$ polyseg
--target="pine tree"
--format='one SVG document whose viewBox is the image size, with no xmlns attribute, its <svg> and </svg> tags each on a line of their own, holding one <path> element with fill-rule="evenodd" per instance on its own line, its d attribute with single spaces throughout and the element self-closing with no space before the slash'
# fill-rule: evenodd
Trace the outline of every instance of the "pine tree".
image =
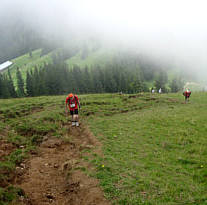
<svg viewBox="0 0 207 205">
<path fill-rule="evenodd" d="M 166 92 L 167 91 L 165 85 L 166 84 L 168 79 L 166 71 L 162 70 L 161 69 L 158 77 L 156 81 L 155 80 L 155 85 L 157 92 L 161 87 L 162 92 Z"/>
<path fill-rule="evenodd" d="M 68 74 L 67 85 L 67 91 L 70 92 L 74 92 L 76 88 L 76 83 L 77 85 L 76 81 L 73 76 L 73 69 L 71 69 Z"/>
<path fill-rule="evenodd" d="M 142 83 L 140 79 L 141 78 L 137 78 L 133 81 L 132 85 L 132 89 L 130 89 L 134 92 L 132 93 L 139 93 L 143 91 L 143 88 Z"/>
<path fill-rule="evenodd" d="M 32 77 L 29 71 L 27 71 L 26 78 L 26 88 L 27 96 L 31 97 L 34 96 L 33 90 L 33 86 Z"/>
<path fill-rule="evenodd" d="M 91 72 L 90 74 L 89 70 L 87 66 L 84 68 L 83 75 L 83 88 L 84 86 L 83 92 L 86 93 L 92 92 L 92 81 Z"/>
<path fill-rule="evenodd" d="M 126 75 L 123 73 L 121 73 L 121 80 L 120 91 L 123 92 L 127 92 L 127 82 Z"/>
<path fill-rule="evenodd" d="M 110 67 L 105 68 L 104 73 L 105 74 L 104 77 L 104 84 L 105 92 L 109 92 L 110 93 L 119 91 L 117 89 L 117 85 L 113 74 L 113 70 L 111 69 L 111 65 Z"/>
<path fill-rule="evenodd" d="M 39 79 L 40 77 L 39 82 L 39 93 L 40 95 L 44 95 L 48 93 L 47 92 L 45 82 L 45 69 L 44 68 L 40 70 L 39 73 Z"/>
<path fill-rule="evenodd" d="M 74 65 L 72 72 L 74 80 L 75 80 L 76 84 L 75 92 L 83 93 L 84 87 L 83 81 L 82 74 L 80 67 L 78 65 Z"/>
<path fill-rule="evenodd" d="M 3 94 L 3 83 L 2 74 L 0 74 L 0 98 L 4 97 L 2 96 Z"/>
<path fill-rule="evenodd" d="M 30 49 L 29 53 L 29 57 L 32 58 L 32 51 Z"/>
<path fill-rule="evenodd" d="M 16 71 L 17 85 L 17 93 L 18 97 L 24 97 L 25 96 L 24 87 L 24 82 L 20 71 L 19 70 L 18 66 Z"/>
<path fill-rule="evenodd" d="M 33 72 L 32 86 L 33 90 L 33 95 L 35 96 L 39 96 L 40 95 L 39 84 L 39 72 L 37 67 L 36 66 Z"/>
<path fill-rule="evenodd" d="M 10 98 L 11 96 L 9 90 L 9 81 L 6 75 L 1 75 L 0 73 L 0 97 L 3 98 Z"/>
<path fill-rule="evenodd" d="M 9 82 L 8 83 L 10 95 L 11 97 L 16 98 L 17 97 L 17 93 L 16 93 L 12 78 L 11 76 L 10 69 L 8 69 L 8 74 L 9 80 L 8 78 Z"/>
<path fill-rule="evenodd" d="M 178 78 L 174 78 L 170 84 L 171 92 L 175 93 L 182 89 L 184 85 L 184 84 L 183 80 L 179 77 Z"/>
<path fill-rule="evenodd" d="M 92 68 L 91 72 L 92 76 L 92 92 L 97 93 L 102 93 L 104 90 L 103 84 L 104 82 L 104 78 L 103 73 L 99 67 L 95 67 L 97 68 Z"/>
</svg>

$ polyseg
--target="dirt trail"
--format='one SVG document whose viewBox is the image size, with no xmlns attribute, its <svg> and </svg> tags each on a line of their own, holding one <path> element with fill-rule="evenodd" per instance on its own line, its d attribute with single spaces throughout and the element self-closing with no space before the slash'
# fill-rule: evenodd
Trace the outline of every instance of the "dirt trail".
<svg viewBox="0 0 207 205">
<path fill-rule="evenodd" d="M 25 205 L 81 205 L 106 205 L 110 204 L 104 197 L 103 193 L 98 184 L 98 179 L 90 178 L 81 171 L 78 167 L 82 167 L 86 165 L 81 159 L 81 151 L 85 148 L 89 149 L 94 148 L 99 152 L 100 144 L 93 135 L 88 132 L 86 128 L 82 127 L 74 128 L 68 125 L 68 131 L 65 137 L 70 142 L 66 142 L 60 139 L 53 137 L 46 139 L 41 145 L 39 149 L 38 154 L 25 163 L 26 171 L 17 179 L 17 186 L 21 187 L 25 192 L 27 198 L 22 197 L 20 204 Z"/>
</svg>

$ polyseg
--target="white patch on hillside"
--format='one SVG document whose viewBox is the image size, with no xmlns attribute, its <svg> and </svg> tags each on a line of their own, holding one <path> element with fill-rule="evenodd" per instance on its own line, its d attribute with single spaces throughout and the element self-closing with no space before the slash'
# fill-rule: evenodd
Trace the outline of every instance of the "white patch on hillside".
<svg viewBox="0 0 207 205">
<path fill-rule="evenodd" d="M 9 67 L 9 66 L 13 64 L 11 61 L 7 61 L 2 64 L 0 64 L 0 71 L 5 69 Z"/>
</svg>

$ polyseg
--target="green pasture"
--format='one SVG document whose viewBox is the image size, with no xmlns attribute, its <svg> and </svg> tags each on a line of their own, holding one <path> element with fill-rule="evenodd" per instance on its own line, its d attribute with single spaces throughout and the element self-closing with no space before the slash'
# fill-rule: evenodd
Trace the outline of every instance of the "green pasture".
<svg viewBox="0 0 207 205">
<path fill-rule="evenodd" d="M 98 154 L 93 150 L 82 150 L 82 158 L 92 165 L 93 169 L 82 168 L 86 174 L 98 178 L 106 196 L 113 204 L 127 205 L 140 204 L 171 204 L 207 204 L 207 142 L 206 138 L 207 128 L 206 120 L 207 112 L 206 108 L 207 100 L 207 93 L 193 93 L 189 102 L 185 105 L 182 93 L 174 94 L 160 94 L 141 93 L 133 95 L 123 94 L 101 94 L 79 95 L 82 106 L 80 113 L 81 122 L 89 128 L 102 144 L 102 154 Z M 21 196 L 23 192 L 9 183 L 15 173 L 15 167 L 20 165 L 23 160 L 31 155 L 36 149 L 42 141 L 45 136 L 50 137 L 64 137 L 67 130 L 64 125 L 68 120 L 64 113 L 64 108 L 65 96 L 44 96 L 30 98 L 12 99 L 0 100 L 0 140 L 6 140 L 14 146 L 14 150 L 0 162 L 0 204 L 8 204 L 15 199 L 16 196 Z"/>
<path fill-rule="evenodd" d="M 40 56 L 41 54 L 41 49 L 38 49 L 32 52 L 32 57 L 30 57 L 29 53 L 26 54 L 18 57 L 10 61 L 13 62 L 13 65 L 10 66 L 10 70 L 12 78 L 14 82 L 15 88 L 16 86 L 16 69 L 18 66 L 20 70 L 22 75 L 23 79 L 26 80 L 26 72 L 35 68 L 35 67 L 39 68 L 45 64 L 43 63 L 51 63 L 52 61 L 52 57 L 51 57 L 54 51 L 46 55 Z M 7 70 L 3 71 L 6 72 L 7 72 Z"/>
<path fill-rule="evenodd" d="M 190 103 L 184 104 L 182 96 L 177 94 L 154 96 L 157 100 L 148 100 L 145 107 L 142 103 L 144 99 L 136 98 L 131 101 L 129 98 L 126 102 L 131 109 L 136 106 L 141 108 L 134 111 L 130 111 L 126 113 L 111 115 L 91 116 L 87 121 L 92 131 L 103 144 L 103 151 L 104 157 L 91 154 L 91 158 L 87 158 L 96 168 L 96 172 L 91 173 L 91 175 L 97 177 L 107 197 L 115 204 L 131 205 L 140 204 L 207 204 L 207 142 L 206 138 L 207 128 L 206 120 L 207 112 L 206 108 L 207 100 L 207 93 L 197 93 L 192 96 Z M 135 101 L 138 104 L 134 105 Z"/>
<path fill-rule="evenodd" d="M 99 66 L 101 67 L 106 65 L 106 63 L 108 63 L 112 62 L 112 60 L 115 54 L 115 51 L 111 50 L 100 49 L 97 51 L 90 51 L 88 55 L 84 58 L 80 57 L 82 56 L 82 51 L 81 51 L 74 56 L 69 59 L 65 61 L 69 66 L 70 67 L 74 67 L 72 66 L 77 65 L 81 67 L 82 68 L 86 67 L 90 68 L 94 66 Z"/>
</svg>

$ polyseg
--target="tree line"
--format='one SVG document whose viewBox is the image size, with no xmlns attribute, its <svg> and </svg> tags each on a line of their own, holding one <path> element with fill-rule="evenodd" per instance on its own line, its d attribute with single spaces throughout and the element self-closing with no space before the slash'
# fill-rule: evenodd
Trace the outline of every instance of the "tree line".
<svg viewBox="0 0 207 205">
<path fill-rule="evenodd" d="M 98 65 L 89 69 L 88 67 L 82 68 L 75 64 L 70 70 L 66 64 L 56 60 L 51 64 L 46 64 L 40 69 L 37 68 L 27 71 L 26 76 L 26 81 L 24 82 L 19 68 L 17 68 L 16 73 L 17 85 L 15 89 L 9 69 L 7 74 L 0 75 L 0 98 L 23 97 L 29 96 L 29 97 L 45 95 L 58 95 L 65 94 L 70 92 L 82 94 L 93 93 L 112 93 L 116 92 L 131 93 L 148 92 L 151 90 L 147 87 L 145 78 L 141 68 L 136 64 L 128 66 L 122 62 L 123 63 L 112 63 L 101 67 Z M 166 85 L 168 80 L 166 71 L 160 70 L 157 78 L 154 83 L 156 89 L 162 88 L 162 92 L 168 92 Z M 182 89 L 183 84 L 181 78 L 175 78 L 170 84 L 171 92 L 176 92 Z"/>
<path fill-rule="evenodd" d="M 96 66 L 90 69 L 86 66 L 85 68 L 81 68 L 75 64 L 70 70 L 65 63 L 60 63 L 58 64 L 50 64 L 46 65 L 41 69 L 34 68 L 36 69 L 27 72 L 26 83 L 26 92 L 27 96 L 52 95 L 57 95 L 64 94 L 69 92 L 80 93 L 106 93 L 120 92 L 133 93 L 137 92 L 148 91 L 148 89 L 143 80 L 140 74 L 140 70 L 135 68 L 129 70 L 124 67 L 117 65 L 108 65 L 104 67 Z"/>
</svg>

